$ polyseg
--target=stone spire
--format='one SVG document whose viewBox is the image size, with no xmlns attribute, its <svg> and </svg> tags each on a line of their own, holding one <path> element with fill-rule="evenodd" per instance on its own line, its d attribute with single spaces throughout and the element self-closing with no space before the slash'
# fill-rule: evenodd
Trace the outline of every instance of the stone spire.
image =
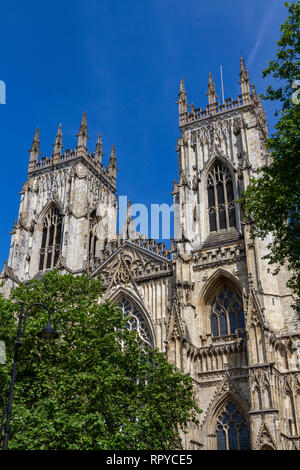
<svg viewBox="0 0 300 470">
<path fill-rule="evenodd" d="M 212 73 L 210 71 L 209 75 L 208 90 L 207 94 L 209 103 L 209 105 L 217 103 L 216 102 L 217 97 L 215 89 L 215 84 L 212 77 Z"/>
<path fill-rule="evenodd" d="M 245 65 L 243 56 L 242 58 L 241 56 L 240 67 L 240 80 L 239 82 L 241 86 L 241 91 L 242 95 L 248 93 L 249 95 L 250 91 L 250 86 L 248 72 Z"/>
<path fill-rule="evenodd" d="M 40 145 L 39 132 L 39 128 L 37 128 L 34 137 L 31 147 L 29 151 L 30 155 L 29 164 L 34 163 L 32 162 L 37 162 L 40 154 Z"/>
<path fill-rule="evenodd" d="M 89 139 L 87 131 L 87 125 L 86 112 L 84 112 L 82 117 L 81 124 L 79 129 L 79 133 L 75 135 L 78 137 L 78 142 L 77 147 L 87 147 L 87 140 Z"/>
<path fill-rule="evenodd" d="M 187 112 L 187 94 L 185 88 L 183 79 L 181 77 L 180 84 L 180 88 L 178 96 L 178 100 L 177 104 L 179 105 L 179 115 L 183 113 Z"/>
<path fill-rule="evenodd" d="M 109 169 L 109 173 L 113 176 L 114 179 L 116 179 L 117 165 L 117 160 L 115 150 L 115 146 L 113 143 L 110 156 L 108 168 Z"/>
<path fill-rule="evenodd" d="M 101 163 L 102 163 L 102 158 L 104 154 L 103 151 L 102 137 L 100 132 L 98 135 L 98 137 L 95 150 L 95 161 Z"/>
<path fill-rule="evenodd" d="M 62 154 L 63 142 L 62 126 L 60 123 L 58 129 L 56 136 L 53 146 L 54 147 L 52 155 Z"/>
</svg>

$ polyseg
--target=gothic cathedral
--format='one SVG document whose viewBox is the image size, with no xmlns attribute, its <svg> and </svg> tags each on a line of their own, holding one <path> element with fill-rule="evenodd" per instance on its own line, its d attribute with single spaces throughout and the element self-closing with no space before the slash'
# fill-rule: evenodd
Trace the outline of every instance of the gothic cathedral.
<svg viewBox="0 0 300 470">
<path fill-rule="evenodd" d="M 128 326 L 136 329 L 144 342 L 165 352 L 170 362 L 192 377 L 201 410 L 199 427 L 191 426 L 183 437 L 182 448 L 187 449 L 209 450 L 220 449 L 300 449 L 300 325 L 291 305 L 294 299 L 286 286 L 288 273 L 283 267 L 275 277 L 263 257 L 267 252 L 267 241 L 250 238 L 250 222 L 242 219 L 241 207 L 235 202 L 260 167 L 270 163 L 271 158 L 265 146 L 267 124 L 263 107 L 254 87 L 251 83 L 242 57 L 240 69 L 241 94 L 235 99 L 226 99 L 222 105 L 217 100 L 214 82 L 210 73 L 207 93 L 209 104 L 203 109 L 188 105 L 185 87 L 182 79 L 178 96 L 180 137 L 177 143 L 179 178 L 174 182 L 172 194 L 177 208 L 177 230 L 169 252 L 163 244 L 135 233 L 129 204 L 123 231 L 117 233 L 118 205 L 116 191 L 117 158 L 113 145 L 108 166 L 104 167 L 101 135 L 99 134 L 94 153 L 89 153 L 87 147 L 87 121 L 84 113 L 78 134 L 78 143 L 74 150 L 63 150 L 62 127 L 58 129 L 51 157 L 40 157 L 39 129 L 35 134 L 30 151 L 28 179 L 23 185 L 18 219 L 12 230 L 9 258 L 1 273 L 6 294 L 20 282 L 33 278 L 41 278 L 44 272 L 54 268 L 77 275 L 86 272 L 102 278 L 105 298 L 118 303 L 131 319 Z"/>
</svg>

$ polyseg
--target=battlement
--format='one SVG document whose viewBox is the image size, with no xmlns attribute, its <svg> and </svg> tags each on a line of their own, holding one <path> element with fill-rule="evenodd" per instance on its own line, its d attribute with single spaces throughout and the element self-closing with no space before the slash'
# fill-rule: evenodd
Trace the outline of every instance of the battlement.
<svg viewBox="0 0 300 470">
<path fill-rule="evenodd" d="M 50 169 L 58 165 L 64 164 L 64 163 L 77 160 L 82 159 L 90 165 L 99 175 L 102 178 L 115 190 L 116 186 L 116 180 L 109 170 L 109 168 L 104 167 L 102 163 L 95 158 L 95 153 L 88 153 L 86 149 L 82 149 L 77 147 L 74 149 L 68 149 L 63 153 L 55 155 L 41 157 L 39 160 L 33 161 L 29 163 L 28 171 L 28 175 L 31 175 L 36 172 L 42 170 L 46 169 Z"/>
<path fill-rule="evenodd" d="M 187 105 L 191 110 L 179 114 L 179 127 L 192 123 L 196 121 L 200 121 L 205 120 L 219 114 L 240 108 L 250 105 L 253 101 L 253 96 L 249 93 L 244 93 L 246 94 L 239 95 L 235 101 L 233 98 L 225 99 L 223 104 L 217 102 L 207 105 L 204 109 L 198 108 L 194 108 L 194 105 Z"/>
</svg>

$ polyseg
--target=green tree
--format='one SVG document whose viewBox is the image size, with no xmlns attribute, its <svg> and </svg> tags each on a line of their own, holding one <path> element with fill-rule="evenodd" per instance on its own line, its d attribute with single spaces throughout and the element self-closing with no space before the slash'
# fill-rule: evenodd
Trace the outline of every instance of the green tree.
<svg viewBox="0 0 300 470">
<path fill-rule="evenodd" d="M 296 81 L 300 78 L 299 69 L 300 39 L 299 31 L 300 21 L 300 2 L 284 4 L 288 9 L 289 15 L 286 20 L 281 26 L 281 34 L 275 59 L 269 62 L 269 67 L 263 71 L 263 77 L 272 76 L 278 84 L 277 88 L 269 86 L 263 99 L 279 102 L 280 110 L 275 113 L 279 118 L 275 126 L 275 132 L 267 141 L 267 146 L 272 156 L 272 165 L 261 168 L 257 179 L 252 179 L 251 183 L 244 193 L 240 201 L 243 205 L 246 218 L 251 221 L 251 232 L 253 236 L 265 238 L 270 231 L 274 235 L 272 240 L 268 245 L 270 252 L 266 257 L 270 264 L 277 264 L 278 268 L 274 270 L 275 275 L 282 265 L 286 263 L 291 275 L 288 285 L 293 289 L 296 295 L 300 297 L 300 169 L 299 146 L 299 131 L 300 113 L 299 109 L 300 93 L 298 100 L 295 86 L 300 88 L 300 83 Z"/>
<path fill-rule="evenodd" d="M 196 416 L 199 411 L 194 398 L 192 379 L 181 373 L 168 363 L 164 355 L 157 350 L 141 347 L 134 332 L 126 329 L 126 321 L 120 309 L 107 302 L 97 302 L 101 295 L 100 281 L 85 275 L 75 277 L 69 274 L 61 275 L 56 271 L 51 271 L 44 276 L 43 280 L 33 280 L 14 289 L 9 300 L 0 297 L 0 338 L 5 341 L 7 348 L 7 364 L 0 367 L 0 388 L 8 397 L 13 350 L 16 337 L 16 315 L 22 301 L 27 306 L 34 302 L 42 302 L 54 312 L 53 323 L 61 337 L 50 343 L 45 343 L 36 336 L 45 324 L 48 314 L 39 308 L 28 316 L 25 339 L 20 351 L 11 424 L 10 449 L 115 449 L 162 449 L 179 448 L 179 428 L 184 428 L 189 421 L 197 422 Z"/>
</svg>

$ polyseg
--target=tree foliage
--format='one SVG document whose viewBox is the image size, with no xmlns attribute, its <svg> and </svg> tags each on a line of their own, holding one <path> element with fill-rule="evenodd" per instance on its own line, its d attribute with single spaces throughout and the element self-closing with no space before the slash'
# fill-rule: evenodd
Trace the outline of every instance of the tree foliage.
<svg viewBox="0 0 300 470">
<path fill-rule="evenodd" d="M 101 295 L 100 281 L 85 275 L 75 277 L 69 274 L 61 275 L 53 270 L 44 276 L 43 280 L 33 280 L 16 288 L 8 301 L 0 296 L 0 338 L 5 341 L 7 348 L 7 364 L 0 367 L 0 387 L 8 398 L 13 351 L 17 329 L 17 315 L 21 301 L 27 306 L 34 302 L 42 302 L 54 312 L 53 321 L 55 329 L 60 333 L 60 338 L 47 344 L 35 336 L 46 325 L 47 313 L 39 307 L 28 315 L 24 342 L 20 350 L 11 424 L 10 449 L 37 449 L 41 450 L 68 449 L 162 449 L 179 448 L 179 428 L 184 428 L 189 421 L 196 421 L 197 409 L 191 378 L 182 374 L 168 363 L 164 355 L 158 351 L 141 346 L 136 337 L 136 333 L 126 328 L 126 321 L 120 309 L 107 302 L 97 302 Z"/>
<path fill-rule="evenodd" d="M 286 264 L 290 272 L 291 277 L 288 284 L 299 298 L 300 294 L 300 162 L 299 151 L 300 93 L 298 100 L 295 86 L 300 87 L 300 82 L 296 82 L 300 78 L 299 69 L 300 39 L 299 31 L 300 19 L 300 6 L 299 1 L 295 3 L 284 3 L 288 9 L 289 15 L 286 20 L 281 26 L 281 34 L 275 59 L 269 62 L 269 67 L 263 71 L 263 77 L 271 76 L 277 80 L 278 88 L 268 86 L 264 99 L 278 102 L 281 109 L 275 113 L 279 117 L 275 127 L 275 132 L 267 141 L 267 146 L 272 156 L 272 164 L 261 168 L 257 179 L 252 179 L 241 200 L 246 217 L 252 221 L 251 234 L 265 239 L 270 231 L 274 237 L 268 245 L 270 252 L 266 257 L 270 263 L 279 266 Z M 278 272 L 279 268 L 275 268 L 274 273 Z"/>
</svg>

